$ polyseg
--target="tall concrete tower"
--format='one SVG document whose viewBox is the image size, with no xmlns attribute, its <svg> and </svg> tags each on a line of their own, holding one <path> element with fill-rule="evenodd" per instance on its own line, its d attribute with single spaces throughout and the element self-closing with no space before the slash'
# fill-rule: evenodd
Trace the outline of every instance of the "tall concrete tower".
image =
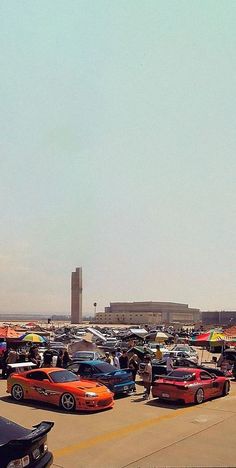
<svg viewBox="0 0 236 468">
<path fill-rule="evenodd" d="M 71 281 L 71 323 L 76 324 L 82 323 L 82 268 L 78 267 L 75 272 L 72 272 Z"/>
</svg>

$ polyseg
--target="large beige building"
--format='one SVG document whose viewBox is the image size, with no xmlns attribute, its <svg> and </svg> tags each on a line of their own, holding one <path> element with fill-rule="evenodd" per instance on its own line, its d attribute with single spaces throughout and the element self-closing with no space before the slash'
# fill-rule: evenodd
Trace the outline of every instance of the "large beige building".
<svg viewBox="0 0 236 468">
<path fill-rule="evenodd" d="M 147 302 L 124 302 L 110 303 L 110 306 L 105 308 L 105 312 L 97 312 L 95 318 L 96 323 L 133 324 L 155 324 L 174 323 L 193 324 L 200 321 L 200 313 L 199 309 L 191 308 L 186 304 L 182 304 L 169 302 L 154 302 L 151 301 Z"/>
<path fill-rule="evenodd" d="M 78 267 L 75 272 L 72 272 L 71 281 L 71 323 L 73 324 L 77 324 L 82 323 L 82 268 Z"/>
</svg>

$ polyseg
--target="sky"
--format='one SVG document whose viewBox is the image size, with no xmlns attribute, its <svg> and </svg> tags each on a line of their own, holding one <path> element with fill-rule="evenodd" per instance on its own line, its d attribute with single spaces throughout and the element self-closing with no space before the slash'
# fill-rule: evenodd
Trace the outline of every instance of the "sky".
<svg viewBox="0 0 236 468">
<path fill-rule="evenodd" d="M 185 303 L 203 310 L 224 310 L 236 309 L 236 67 L 236 1 L 202 0 L 85 0 L 0 0 L 1 27 L 0 34 L 0 142 L 1 146 L 0 169 L 0 312 L 70 313 L 70 273 L 80 265 L 83 270 L 83 314 L 91 314 L 95 300 L 99 312 L 112 301 L 169 301 Z"/>
</svg>

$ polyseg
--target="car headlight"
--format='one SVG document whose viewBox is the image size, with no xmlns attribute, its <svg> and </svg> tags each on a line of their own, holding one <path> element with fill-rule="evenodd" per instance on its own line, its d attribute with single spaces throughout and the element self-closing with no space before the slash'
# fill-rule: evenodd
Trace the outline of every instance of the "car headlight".
<svg viewBox="0 0 236 468">
<path fill-rule="evenodd" d="M 94 392 L 86 392 L 85 395 L 85 397 L 92 398 L 99 396 Z"/>
<path fill-rule="evenodd" d="M 30 459 L 28 455 L 20 459 L 16 459 L 11 461 L 7 466 L 7 468 L 23 468 L 29 465 L 30 461 Z"/>
</svg>

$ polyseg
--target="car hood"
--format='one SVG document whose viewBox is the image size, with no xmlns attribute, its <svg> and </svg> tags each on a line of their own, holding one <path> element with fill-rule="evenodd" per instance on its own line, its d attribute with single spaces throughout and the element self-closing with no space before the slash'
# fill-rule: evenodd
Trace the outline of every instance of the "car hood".
<svg viewBox="0 0 236 468">
<path fill-rule="evenodd" d="M 92 390 L 96 391 L 96 393 L 100 392 L 104 392 L 104 388 L 106 388 L 106 387 L 98 382 L 94 381 L 82 380 L 77 380 L 79 381 L 61 383 L 59 384 L 60 388 L 66 388 L 66 389 L 70 388 L 71 390 L 75 390 L 77 389 L 83 391 Z"/>
</svg>

